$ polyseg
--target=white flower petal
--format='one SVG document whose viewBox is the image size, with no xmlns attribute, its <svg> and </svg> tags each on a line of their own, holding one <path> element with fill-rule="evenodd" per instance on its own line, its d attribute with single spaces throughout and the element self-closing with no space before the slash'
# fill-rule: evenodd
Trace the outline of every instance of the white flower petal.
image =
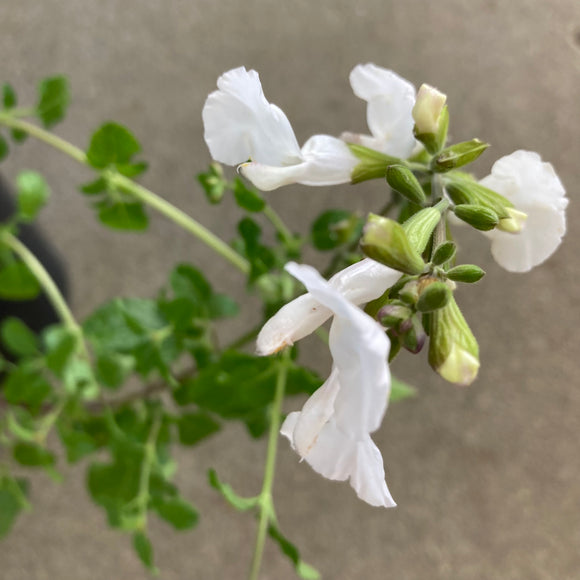
<svg viewBox="0 0 580 580">
<path fill-rule="evenodd" d="M 519 150 L 496 161 L 489 176 L 480 181 L 482 185 L 496 191 L 512 202 L 517 210 L 525 212 L 528 216 L 522 231 L 518 235 L 495 230 L 485 233 L 492 241 L 491 249 L 495 260 L 506 270 L 514 272 L 526 272 L 544 261 L 553 254 L 560 244 L 566 230 L 565 210 L 568 203 L 563 186 L 551 164 L 542 162 L 540 157 L 537 153 Z"/>
<path fill-rule="evenodd" d="M 300 150 L 291 126 L 285 114 L 276 106 L 269 103 L 264 96 L 258 74 L 255 70 L 246 71 L 245 67 L 239 67 L 223 74 L 218 80 L 218 90 L 209 95 L 204 106 L 202 115 L 205 129 L 204 137 L 213 158 L 218 161 L 230 165 L 236 165 L 250 159 L 260 163 L 272 165 L 284 165 L 296 163 L 300 160 Z"/>
<path fill-rule="evenodd" d="M 325 322 L 332 314 L 331 310 L 326 307 L 308 293 L 295 299 L 281 308 L 273 317 L 268 320 L 261 330 L 257 339 L 257 353 L 263 355 L 272 354 L 310 334 Z M 358 305 L 368 302 L 382 295 L 384 291 L 395 283 L 402 274 L 368 258 L 366 258 L 336 273 L 329 281 L 330 285 L 341 293 L 348 301 Z"/>
<path fill-rule="evenodd" d="M 359 136 L 358 143 L 396 157 L 405 158 L 410 157 L 416 142 L 413 133 L 414 121 L 412 117 L 412 111 L 415 101 L 415 87 L 410 83 L 390 70 L 369 63 L 364 65 L 358 65 L 350 72 L 350 82 L 355 95 L 367 102 L 367 123 L 373 137 Z M 349 140 L 348 134 L 344 134 L 344 139 Z"/>
<path fill-rule="evenodd" d="M 264 191 L 270 191 L 285 185 L 296 183 L 312 186 L 322 186 L 346 183 L 351 182 L 351 174 L 358 161 L 342 140 L 326 135 L 317 135 L 310 138 L 301 150 L 301 160 L 292 165 L 278 166 L 267 165 L 259 163 L 247 163 L 240 166 L 239 171 L 257 187 Z"/>
</svg>

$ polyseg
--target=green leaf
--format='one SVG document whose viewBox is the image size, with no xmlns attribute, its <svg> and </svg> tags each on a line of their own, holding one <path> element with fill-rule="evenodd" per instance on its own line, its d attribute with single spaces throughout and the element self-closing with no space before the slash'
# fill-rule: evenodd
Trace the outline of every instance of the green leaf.
<svg viewBox="0 0 580 580">
<path fill-rule="evenodd" d="M 313 245 L 319 250 L 324 251 L 332 250 L 344 244 L 352 242 L 361 235 L 363 222 L 360 217 L 348 211 L 342 210 L 328 210 L 320 215 L 313 223 L 311 232 Z"/>
<path fill-rule="evenodd" d="M 55 77 L 47 78 L 42 81 L 39 87 L 39 101 L 37 107 L 37 114 L 46 128 L 49 128 L 64 119 L 70 99 L 68 82 L 65 76 L 56 76 Z"/>
<path fill-rule="evenodd" d="M 93 434 L 83 430 L 84 425 L 80 424 L 76 427 L 59 425 L 58 431 L 62 443 L 66 451 L 66 455 L 68 463 L 75 463 L 97 450 L 100 446 Z"/>
<path fill-rule="evenodd" d="M 227 183 L 224 178 L 222 168 L 220 164 L 216 162 L 209 165 L 209 168 L 207 172 L 198 174 L 197 178 L 203 189 L 209 202 L 213 204 L 217 204 L 220 203 L 227 188 Z"/>
<path fill-rule="evenodd" d="M 28 137 L 28 133 L 25 131 L 16 129 L 12 129 L 11 132 L 12 139 L 17 143 L 23 143 Z"/>
<path fill-rule="evenodd" d="M 0 271 L 0 298 L 7 300 L 30 300 L 36 298 L 40 293 L 41 289 L 37 280 L 24 263 L 20 262 L 14 262 L 4 266 Z"/>
<path fill-rule="evenodd" d="M 96 195 L 108 191 L 108 184 L 105 178 L 101 177 L 93 181 L 80 186 L 80 191 L 87 195 Z"/>
<path fill-rule="evenodd" d="M 105 353 L 97 356 L 96 365 L 96 378 L 98 382 L 106 387 L 113 389 L 119 388 L 125 381 L 134 369 L 135 364 L 135 360 L 132 356 L 115 353 Z"/>
<path fill-rule="evenodd" d="M 9 153 L 9 147 L 8 142 L 4 136 L 0 134 L 0 161 L 4 160 L 8 155 Z"/>
<path fill-rule="evenodd" d="M 243 181 L 239 178 L 235 178 L 234 183 L 233 192 L 237 205 L 243 209 L 250 212 L 261 212 L 265 207 L 266 203 L 258 192 L 247 187 Z"/>
<path fill-rule="evenodd" d="M 197 377 L 183 383 L 174 393 L 177 403 L 182 404 L 195 403 L 204 409 L 230 419 L 246 419 L 254 417 L 258 409 L 266 407 L 273 400 L 280 361 L 274 357 L 259 357 L 233 351 L 226 351 L 218 361 L 202 369 Z M 321 382 L 320 378 L 312 372 L 293 364 L 288 370 L 287 381 L 287 394 L 295 394 L 305 392 L 310 394 L 320 386 Z"/>
<path fill-rule="evenodd" d="M 237 495 L 233 490 L 230 485 L 222 483 L 214 469 L 210 469 L 208 472 L 208 479 L 210 484 L 214 489 L 218 490 L 227 502 L 238 511 L 246 511 L 253 508 L 258 505 L 259 497 L 245 498 Z"/>
<path fill-rule="evenodd" d="M 13 457 L 15 461 L 21 465 L 29 467 L 52 467 L 55 463 L 55 457 L 53 453 L 42 447 L 33 443 L 27 442 L 17 442 L 13 448 Z"/>
<path fill-rule="evenodd" d="M 125 203 L 121 202 L 113 203 L 112 205 L 108 202 L 98 205 L 98 216 L 100 221 L 105 225 L 111 228 L 121 230 L 140 231 L 146 230 L 149 224 L 149 220 L 142 203 L 136 202 L 131 202 Z"/>
<path fill-rule="evenodd" d="M 133 546 L 141 561 L 150 572 L 155 575 L 158 575 L 158 569 L 154 566 L 153 559 L 154 558 L 152 545 L 150 540 L 143 531 L 138 531 L 133 534 Z"/>
<path fill-rule="evenodd" d="M 148 168 L 148 164 L 145 162 L 139 162 L 137 163 L 117 164 L 117 170 L 120 174 L 125 176 L 131 178 L 138 176 L 144 173 Z"/>
<path fill-rule="evenodd" d="M 3 93 L 3 105 L 4 109 L 11 109 L 17 106 L 17 96 L 15 91 L 13 87 L 8 83 L 4 83 L 2 91 Z"/>
<path fill-rule="evenodd" d="M 34 220 L 40 210 L 47 202 L 50 195 L 50 190 L 42 175 L 33 171 L 23 171 L 18 176 L 16 181 L 17 189 L 18 216 L 21 221 L 30 222 Z"/>
<path fill-rule="evenodd" d="M 31 330 L 18 318 L 11 317 L 3 320 L 0 327 L 0 334 L 2 341 L 5 346 L 11 353 L 20 357 L 32 356 L 38 353 L 38 349 L 37 338 L 34 332 Z"/>
<path fill-rule="evenodd" d="M 416 388 L 394 377 L 391 377 L 391 391 L 389 401 L 392 402 L 396 402 L 408 398 L 417 396 L 417 392 Z"/>
<path fill-rule="evenodd" d="M 288 539 L 284 537 L 280 531 L 275 525 L 271 523 L 268 528 L 268 534 L 278 545 L 281 551 L 293 562 L 297 575 L 304 580 L 319 580 L 320 576 L 319 572 L 301 559 L 299 552 L 295 545 L 291 543 Z"/>
<path fill-rule="evenodd" d="M 188 264 L 179 264 L 172 272 L 170 278 L 171 286 L 176 297 L 184 297 L 189 299 L 198 304 L 204 304 L 209 301 L 213 292 L 210 284 L 200 270 Z"/>
<path fill-rule="evenodd" d="M 193 446 L 202 440 L 219 431 L 221 428 L 220 424 L 216 421 L 208 414 L 202 411 L 184 414 L 179 417 L 177 423 L 180 442 L 184 445 Z"/>
<path fill-rule="evenodd" d="M 52 394 L 53 390 L 51 384 L 40 373 L 36 364 L 32 365 L 25 364 L 21 364 L 10 372 L 4 382 L 2 391 L 4 397 L 7 402 L 14 405 L 23 404 L 31 407 L 35 407 L 40 405 Z"/>
<path fill-rule="evenodd" d="M 254 281 L 260 276 L 268 272 L 276 266 L 276 257 L 273 251 L 269 248 L 261 243 L 261 228 L 255 221 L 248 217 L 246 217 L 239 222 L 238 227 L 242 240 L 239 248 L 249 261 L 251 266 L 250 281 Z"/>
<path fill-rule="evenodd" d="M 29 507 L 26 497 L 28 496 L 28 482 L 22 478 L 14 478 L 3 476 L 0 479 L 0 539 L 6 536 L 11 530 L 17 517 L 23 510 Z"/>
<path fill-rule="evenodd" d="M 209 317 L 212 319 L 227 318 L 236 316 L 239 312 L 239 305 L 231 298 L 224 294 L 214 293 L 211 297 L 209 303 Z"/>
<path fill-rule="evenodd" d="M 162 499 L 154 499 L 152 502 L 152 507 L 162 519 L 169 523 L 177 530 L 183 530 L 190 529 L 196 526 L 199 520 L 199 513 L 190 503 L 179 497 L 173 497 Z"/>
<path fill-rule="evenodd" d="M 54 372 L 56 376 L 62 378 L 67 365 L 77 349 L 78 345 L 78 337 L 67 328 L 63 326 L 54 325 L 46 329 L 43 334 L 43 340 L 46 350 L 46 364 L 49 369 Z"/>
<path fill-rule="evenodd" d="M 130 164 L 133 156 L 142 150 L 138 141 L 127 128 L 119 124 L 113 122 L 109 122 L 102 125 L 93 135 L 87 153 L 87 159 L 90 165 L 98 169 L 103 169 L 111 165 L 122 165 Z"/>
</svg>

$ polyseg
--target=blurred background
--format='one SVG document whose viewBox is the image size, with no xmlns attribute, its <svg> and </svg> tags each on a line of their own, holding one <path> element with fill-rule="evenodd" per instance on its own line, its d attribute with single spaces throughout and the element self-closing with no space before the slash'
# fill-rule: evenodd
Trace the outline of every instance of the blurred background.
<svg viewBox="0 0 580 580">
<path fill-rule="evenodd" d="M 478 137 L 493 144 L 475 168 L 484 176 L 496 158 L 521 148 L 537 151 L 555 166 L 570 196 L 568 235 L 556 255 L 528 275 L 508 274 L 493 263 L 487 243 L 474 231 L 459 232 L 460 252 L 489 273 L 479 285 L 460 292 L 457 299 L 480 342 L 482 367 L 478 381 L 467 390 L 448 385 L 431 372 L 424 357 L 401 356 L 394 368 L 399 377 L 419 387 L 420 396 L 392 406 L 375 439 L 384 456 L 389 486 L 399 506 L 392 510 L 374 509 L 357 500 L 348 485 L 322 480 L 281 441 L 275 495 L 281 527 L 326 579 L 474 580 L 491 578 L 572 580 L 580 577 L 580 401 L 578 353 L 579 206 L 575 201 L 580 175 L 580 4 L 573 0 L 454 0 L 395 2 L 388 0 L 245 0 L 160 0 L 82 2 L 70 0 L 1 0 L 0 36 L 1 76 L 18 90 L 21 103 L 33 102 L 37 80 L 51 74 L 67 74 L 74 98 L 68 117 L 56 132 L 83 148 L 99 123 L 110 119 L 128 125 L 143 144 L 150 167 L 142 182 L 229 240 L 239 216 L 232 205 L 209 207 L 194 177 L 209 163 L 201 119 L 202 104 L 221 73 L 240 64 L 259 71 L 267 98 L 286 112 L 302 144 L 311 134 L 366 130 L 364 103 L 352 95 L 347 76 L 356 63 L 372 62 L 394 70 L 417 85 L 427 81 L 448 94 L 453 141 Z M 153 296 L 176 261 L 187 260 L 203 267 L 216 288 L 242 297 L 245 281 L 224 262 L 164 218 L 156 215 L 146 236 L 104 230 L 75 188 L 91 175 L 62 154 L 31 140 L 14 152 L 0 170 L 11 181 L 22 168 L 44 173 L 54 193 L 40 220 L 41 228 L 68 264 L 74 312 L 81 318 L 112 296 Z M 255 522 L 245 514 L 234 513 L 205 480 L 210 465 L 243 495 L 259 491 L 266 443 L 251 441 L 240 426 L 232 426 L 191 452 L 180 450 L 178 481 L 184 495 L 200 508 L 202 519 L 198 529 L 181 535 L 153 521 L 152 537 L 163 580 L 244 578 L 251 556 Z M 106 528 L 105 514 L 86 497 L 83 467 L 67 471 L 60 486 L 41 474 L 33 475 L 33 512 L 19 519 L 13 532 L 0 546 L 1 580 L 73 578 L 79 580 L 146 578 L 127 537 Z M 386 188 L 371 181 L 356 187 L 309 188 L 290 186 L 268 194 L 270 202 L 294 230 L 305 233 L 312 218 L 327 207 L 373 210 L 383 204 Z M 267 546 L 262 578 L 276 580 L 296 578 L 290 565 L 274 546 Z M 244 315 L 224 332 L 237 332 L 256 324 L 256 304 L 250 298 Z M 326 374 L 329 358 L 313 341 L 309 363 Z"/>
</svg>

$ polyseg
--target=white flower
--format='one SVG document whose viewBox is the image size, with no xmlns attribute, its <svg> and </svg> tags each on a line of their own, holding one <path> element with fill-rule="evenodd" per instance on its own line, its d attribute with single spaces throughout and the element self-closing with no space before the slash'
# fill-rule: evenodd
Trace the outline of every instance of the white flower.
<svg viewBox="0 0 580 580">
<path fill-rule="evenodd" d="M 358 65 L 350 72 L 350 82 L 355 95 L 367 102 L 367 124 L 373 136 L 345 133 L 341 136 L 345 141 L 359 144 L 392 156 L 405 159 L 409 157 L 417 144 L 413 134 L 414 121 L 412 114 L 416 91 L 413 85 L 392 71 L 368 63 L 363 65 Z"/>
<path fill-rule="evenodd" d="M 512 219 L 504 225 L 504 230 L 522 230 L 516 233 L 496 229 L 485 233 L 491 240 L 491 250 L 494 258 L 499 265 L 511 272 L 526 272 L 543 262 L 554 253 L 560 244 L 566 230 L 565 210 L 568 203 L 563 186 L 551 164 L 543 162 L 538 154 L 533 152 L 519 150 L 494 162 L 491 174 L 482 180 L 480 184 L 499 193 L 515 205 L 515 210 L 511 210 Z M 528 216 L 525 220 L 522 212 Z"/>
<path fill-rule="evenodd" d="M 363 275 L 376 288 L 374 292 L 364 289 L 352 291 L 353 272 L 342 274 L 342 283 L 334 278 L 334 284 L 327 282 L 312 267 L 291 263 L 286 266 L 287 271 L 302 282 L 310 292 L 306 296 L 316 310 L 307 323 L 284 313 L 275 315 L 265 327 L 258 340 L 264 346 L 264 330 L 270 343 L 272 326 L 279 328 L 293 319 L 299 331 L 288 330 L 280 335 L 282 345 L 310 333 L 329 316 L 334 315 L 329 337 L 329 344 L 334 363 L 329 379 L 308 399 L 301 412 L 289 413 L 280 432 L 289 439 L 293 448 L 322 476 L 335 480 L 348 480 L 360 498 L 373 506 L 391 507 L 396 505 L 386 485 L 382 456 L 370 436 L 380 425 L 388 403 L 391 381 L 387 361 L 390 343 L 384 331 L 376 321 L 352 304 L 351 299 L 360 299 L 365 292 L 376 297 L 383 292 L 378 290 L 380 276 L 367 276 L 375 266 L 365 259 L 361 271 L 367 270 Z M 395 272 L 386 283 L 390 285 L 401 275 Z M 295 314 L 304 307 L 299 298 L 289 305 L 298 303 Z M 308 317 L 308 309 L 303 312 Z"/>
<path fill-rule="evenodd" d="M 272 354 L 310 334 L 332 316 L 332 310 L 326 306 L 310 293 L 306 293 L 282 307 L 262 328 L 257 339 L 257 352 L 262 355 Z M 357 305 L 366 303 L 382 295 L 385 290 L 397 282 L 402 274 L 369 258 L 365 258 L 335 274 L 328 282 L 329 286 L 343 295 L 347 300 Z"/>
<path fill-rule="evenodd" d="M 358 162 L 345 143 L 339 139 L 326 135 L 316 135 L 310 138 L 301 149 L 286 115 L 281 109 L 267 101 L 263 93 L 258 73 L 253 70 L 247 71 L 244 66 L 224 73 L 217 81 L 218 89 L 208 96 L 202 113 L 205 130 L 204 137 L 213 159 L 229 165 L 243 164 L 238 169 L 261 190 L 269 191 L 286 184 L 297 183 L 308 185 L 331 185 L 350 182 L 352 171 Z"/>
</svg>

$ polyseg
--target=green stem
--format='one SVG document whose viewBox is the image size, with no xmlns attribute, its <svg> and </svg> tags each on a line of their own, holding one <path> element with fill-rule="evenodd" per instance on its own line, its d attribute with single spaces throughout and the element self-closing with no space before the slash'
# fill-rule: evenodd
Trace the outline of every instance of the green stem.
<svg viewBox="0 0 580 580">
<path fill-rule="evenodd" d="M 60 291 L 48 273 L 43 266 L 29 249 L 17 238 L 8 232 L 4 231 L 1 235 L 2 241 L 16 254 L 21 258 L 40 284 L 58 315 L 67 328 L 75 335 L 79 335 L 80 328 Z"/>
<path fill-rule="evenodd" d="M 103 172 L 103 176 L 107 177 L 125 191 L 158 211 L 212 248 L 245 274 L 249 273 L 250 266 L 246 259 L 236 253 L 233 249 L 205 227 L 182 211 L 149 190 L 139 185 L 130 179 L 115 173 Z M 16 118 L 6 113 L 0 113 L 0 124 L 15 129 L 23 131 L 32 136 L 59 150 L 82 164 L 90 167 L 85 152 L 59 137 L 29 122 Z"/>
<path fill-rule="evenodd" d="M 263 213 L 266 217 L 272 224 L 279 234 L 282 240 L 286 246 L 291 246 L 294 242 L 294 236 L 278 214 L 270 205 L 266 204 L 263 210 Z"/>
<path fill-rule="evenodd" d="M 274 510 L 272 498 L 272 492 L 275 470 L 278 436 L 280 424 L 281 407 L 286 386 L 288 366 L 290 359 L 290 349 L 286 349 L 282 354 L 277 378 L 275 395 L 271 410 L 271 419 L 269 433 L 267 453 L 262 490 L 259 496 L 259 503 L 260 509 L 259 522 L 249 580 L 258 580 L 268 526 L 274 515 Z"/>
</svg>

